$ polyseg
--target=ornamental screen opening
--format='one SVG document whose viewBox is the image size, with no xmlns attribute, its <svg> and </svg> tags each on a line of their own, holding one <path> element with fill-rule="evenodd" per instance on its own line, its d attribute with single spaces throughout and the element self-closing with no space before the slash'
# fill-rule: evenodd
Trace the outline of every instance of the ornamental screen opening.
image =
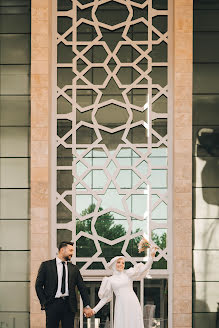
<svg viewBox="0 0 219 328">
<path fill-rule="evenodd" d="M 54 180 L 52 206 L 53 216 L 52 249 L 55 254 L 57 245 L 62 240 L 73 240 L 75 244 L 75 253 L 72 260 L 81 268 L 82 274 L 86 276 L 101 276 L 108 273 L 107 262 L 116 255 L 124 255 L 127 259 L 127 267 L 145 259 L 147 254 L 139 254 L 137 245 L 143 235 L 159 247 L 153 266 L 152 273 L 167 273 L 168 199 L 168 81 L 168 14 L 167 1 L 137 0 L 65 1 L 61 0 L 54 4 L 53 45 L 54 64 L 53 69 L 53 141 L 53 160 L 52 167 Z"/>
</svg>

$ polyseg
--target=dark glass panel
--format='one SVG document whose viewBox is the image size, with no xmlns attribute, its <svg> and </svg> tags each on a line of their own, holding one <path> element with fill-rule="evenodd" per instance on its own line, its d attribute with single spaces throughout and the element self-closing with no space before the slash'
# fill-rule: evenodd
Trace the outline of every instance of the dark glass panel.
<svg viewBox="0 0 219 328">
<path fill-rule="evenodd" d="M 0 60 L 1 64 L 29 64 L 30 62 L 30 36 L 28 35 L 23 34 L 19 35 L 11 34 L 7 34 L 1 35 L 0 33 L 0 41 L 1 45 L 0 50 Z"/>
<path fill-rule="evenodd" d="M 0 0 L 0 6 L 12 6 L 16 7 L 23 6 L 29 6 L 30 4 L 30 0 Z"/>
<path fill-rule="evenodd" d="M 193 3 L 194 9 L 219 9 L 219 4 L 218 0 L 194 0 Z"/>
<path fill-rule="evenodd" d="M 216 322 L 217 318 L 217 314 L 216 312 L 208 313 L 210 312 L 207 312 L 203 313 L 193 313 L 193 328 L 202 328 L 211 327 L 215 327 Z"/>
<path fill-rule="evenodd" d="M 30 33 L 30 14 L 18 14 L 20 15 L 2 13 L 0 10 L 0 33 L 16 33 L 14 34 Z"/>
<path fill-rule="evenodd" d="M 194 13 L 194 31 L 201 31 L 205 32 L 208 31 L 219 31 L 219 19 L 218 21 L 219 14 L 219 10 L 214 10 L 210 9 L 208 10 L 195 10 Z"/>
<path fill-rule="evenodd" d="M 152 5 L 154 9 L 163 10 L 167 10 L 168 8 L 168 0 L 153 0 L 152 3 Z"/>
<path fill-rule="evenodd" d="M 211 63 L 211 62 L 215 63 L 219 62 L 219 32 L 195 32 L 194 35 L 194 48 L 193 52 L 194 56 L 193 59 L 194 63 L 199 62 L 207 63 Z"/>
<path fill-rule="evenodd" d="M 2 65 L 1 68 L 1 73 L 0 80 L 1 78 L 0 90 L 0 94 L 3 95 L 29 95 L 30 91 L 30 77 L 29 79 L 30 73 L 30 66 L 24 65 Z"/>
<path fill-rule="evenodd" d="M 210 125 L 219 125 L 219 95 L 197 95 L 193 96 L 193 121 L 195 125 L 209 126 Z"/>
<path fill-rule="evenodd" d="M 0 106 L 1 110 L 0 121 L 0 126 L 29 126 L 30 124 L 30 97 L 28 96 L 0 96 Z"/>
<path fill-rule="evenodd" d="M 196 94 L 210 94 L 219 93 L 219 64 L 194 64 L 193 67 L 194 72 L 193 73 L 193 92 Z"/>
</svg>

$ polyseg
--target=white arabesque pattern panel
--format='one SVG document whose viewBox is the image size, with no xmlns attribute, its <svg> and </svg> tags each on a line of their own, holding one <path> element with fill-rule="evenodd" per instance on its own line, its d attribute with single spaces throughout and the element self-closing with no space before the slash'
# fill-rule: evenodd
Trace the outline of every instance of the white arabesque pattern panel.
<svg viewBox="0 0 219 328">
<path fill-rule="evenodd" d="M 123 254 L 129 262 L 135 263 L 144 258 L 137 252 L 137 244 L 142 235 L 148 236 L 151 242 L 158 245 L 159 251 L 153 268 L 160 269 L 164 272 L 167 268 L 167 201 L 168 141 L 167 137 L 168 97 L 167 75 L 168 71 L 167 44 L 168 40 L 167 21 L 168 9 L 165 1 L 140 0 L 132 1 L 127 0 L 75 1 L 58 1 L 57 10 L 57 49 L 57 96 L 55 117 L 57 126 L 56 147 L 57 166 L 56 221 L 53 223 L 57 232 L 54 247 L 59 240 L 67 239 L 76 241 L 76 250 L 74 261 L 78 263 L 84 275 L 106 274 L 108 260 L 115 255 Z"/>
</svg>

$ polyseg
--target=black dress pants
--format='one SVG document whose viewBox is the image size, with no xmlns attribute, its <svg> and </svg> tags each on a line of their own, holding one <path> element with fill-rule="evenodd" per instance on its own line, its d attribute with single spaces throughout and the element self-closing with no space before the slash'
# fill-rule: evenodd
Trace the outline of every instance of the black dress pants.
<svg viewBox="0 0 219 328">
<path fill-rule="evenodd" d="M 53 303 L 47 305 L 46 308 L 46 328 L 58 328 L 59 326 L 60 320 L 63 328 L 74 328 L 74 321 L 75 313 L 71 311 L 69 304 L 68 298 L 64 299 L 60 298 L 56 299 L 55 299 Z"/>
</svg>

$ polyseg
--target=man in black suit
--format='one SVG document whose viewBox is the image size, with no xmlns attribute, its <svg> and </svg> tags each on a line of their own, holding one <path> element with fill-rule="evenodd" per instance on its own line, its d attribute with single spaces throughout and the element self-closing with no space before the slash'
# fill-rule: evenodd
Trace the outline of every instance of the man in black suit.
<svg viewBox="0 0 219 328">
<path fill-rule="evenodd" d="M 62 328 L 74 328 L 74 321 L 75 313 L 77 310 L 77 302 L 75 289 L 76 285 L 80 293 L 83 301 L 84 313 L 87 317 L 93 316 L 93 312 L 89 305 L 90 303 L 87 289 L 77 266 L 69 262 L 71 260 L 73 253 L 73 243 L 62 241 L 58 248 L 59 250 L 58 255 L 55 259 L 47 261 L 41 263 L 35 285 L 37 295 L 41 305 L 41 309 L 46 311 L 46 328 L 58 328 L 61 320 Z"/>
</svg>

